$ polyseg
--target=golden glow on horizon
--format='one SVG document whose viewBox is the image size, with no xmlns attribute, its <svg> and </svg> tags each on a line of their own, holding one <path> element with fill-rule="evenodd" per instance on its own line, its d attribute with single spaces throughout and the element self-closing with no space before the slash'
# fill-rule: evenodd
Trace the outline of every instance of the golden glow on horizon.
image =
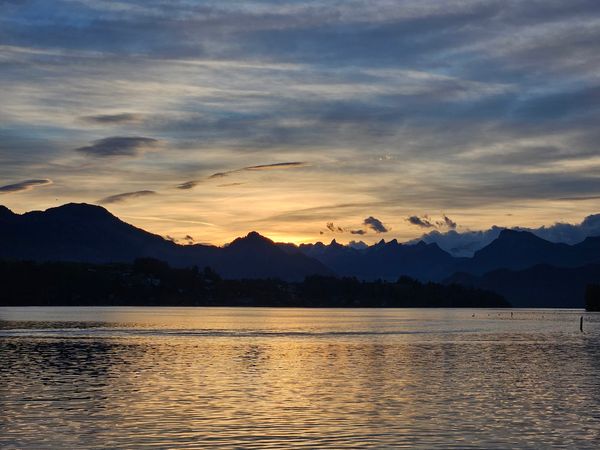
<svg viewBox="0 0 600 450">
<path fill-rule="evenodd" d="M 321 241 L 327 243 L 334 239 L 338 242 L 345 244 L 351 241 L 362 241 L 371 244 L 383 239 L 387 241 L 397 239 L 402 242 L 416 238 L 432 229 L 420 228 L 407 223 L 406 217 L 413 214 L 414 209 L 390 205 L 379 205 L 370 208 L 360 203 L 356 206 L 335 202 L 333 195 L 326 204 L 318 193 L 307 193 L 271 191 L 264 188 L 223 194 L 225 190 L 208 186 L 196 188 L 191 194 L 192 200 L 184 199 L 184 194 L 190 197 L 190 192 L 174 191 L 129 202 L 117 203 L 104 206 L 112 213 L 126 222 L 153 233 L 174 237 L 183 244 L 187 235 L 192 236 L 195 243 L 223 245 L 254 230 L 274 241 L 298 244 Z M 543 202 L 523 201 L 509 205 L 502 203 L 493 204 L 475 211 L 461 210 L 429 211 L 431 219 L 439 219 L 444 213 L 459 223 L 458 231 L 486 229 L 493 225 L 510 227 L 514 226 L 537 227 L 558 222 L 579 223 L 587 215 L 594 212 L 599 200 L 591 198 L 576 201 L 556 200 Z M 1 195 L 0 203 L 20 214 L 32 210 L 41 210 L 71 202 L 95 203 L 88 199 L 83 200 L 77 196 L 48 196 L 58 183 L 48 188 Z M 369 214 L 377 217 L 391 230 L 387 233 L 376 233 L 362 226 L 362 222 Z M 344 232 L 332 232 L 326 228 L 327 221 L 343 228 Z M 366 235 L 350 234 L 350 229 L 365 229 Z M 212 195 L 199 195 L 201 190 Z M 294 210 L 293 205 L 301 206 Z"/>
</svg>

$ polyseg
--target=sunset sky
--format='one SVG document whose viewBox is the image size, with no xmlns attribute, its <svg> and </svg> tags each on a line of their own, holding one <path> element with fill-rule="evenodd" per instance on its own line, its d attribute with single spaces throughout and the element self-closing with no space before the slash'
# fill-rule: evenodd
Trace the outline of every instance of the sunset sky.
<svg viewBox="0 0 600 450">
<path fill-rule="evenodd" d="M 0 203 L 19 213 L 74 202 L 101 204 L 128 223 L 182 240 L 188 234 L 197 242 L 221 244 L 254 229 L 276 240 L 294 242 L 411 239 L 434 229 L 478 230 L 497 225 L 534 227 L 559 221 L 576 222 L 600 210 L 600 1 L 419 0 L 399 1 L 189 1 L 0 0 Z"/>
</svg>

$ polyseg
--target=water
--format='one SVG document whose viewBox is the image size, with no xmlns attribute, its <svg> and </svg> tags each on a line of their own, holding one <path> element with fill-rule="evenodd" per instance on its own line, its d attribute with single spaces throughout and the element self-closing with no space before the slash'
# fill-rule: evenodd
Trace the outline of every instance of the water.
<svg viewBox="0 0 600 450">
<path fill-rule="evenodd" d="M 362 310 L 245 308 L 0 308 L 0 448 L 96 448 L 117 447 L 226 448 L 471 447 L 596 447 L 600 441 L 600 315 L 575 311 L 519 310 L 509 310 Z M 584 333 L 579 332 L 579 316 L 585 315 Z"/>
</svg>

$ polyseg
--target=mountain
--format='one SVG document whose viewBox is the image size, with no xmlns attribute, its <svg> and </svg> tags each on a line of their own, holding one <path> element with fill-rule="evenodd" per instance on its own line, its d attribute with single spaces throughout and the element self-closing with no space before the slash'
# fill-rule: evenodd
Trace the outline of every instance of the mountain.
<svg viewBox="0 0 600 450">
<path fill-rule="evenodd" d="M 545 264 L 560 267 L 575 267 L 592 263 L 600 263 L 600 237 L 590 237 L 576 245 L 549 242 L 527 231 L 502 230 L 497 238 L 485 247 L 477 251 L 472 258 L 464 258 L 454 257 L 442 249 L 435 243 L 427 244 L 422 241 L 415 244 L 401 244 L 394 240 L 387 242 L 382 241 L 365 249 L 358 249 L 341 245 L 334 240 L 328 245 L 321 243 L 300 245 L 297 250 L 320 261 L 340 275 L 355 276 L 366 280 L 379 278 L 393 280 L 402 274 L 424 281 L 440 281 L 457 272 L 463 272 L 480 275 L 501 268 L 520 270 L 540 264 Z"/>
<path fill-rule="evenodd" d="M 600 236 L 595 236 L 591 237 L 588 237 L 583 241 L 579 243 L 572 246 L 579 255 L 581 259 L 587 262 L 591 262 L 598 261 L 600 256 Z"/>
<path fill-rule="evenodd" d="M 325 245 L 321 243 L 300 245 L 299 250 L 305 254 L 318 260 L 335 271 L 338 275 L 353 276 L 367 280 L 380 279 L 395 280 L 403 274 L 423 281 L 440 280 L 448 276 L 455 271 L 455 267 L 461 262 L 462 258 L 455 258 L 443 250 L 436 244 L 427 244 L 422 241 L 415 245 L 400 244 L 395 239 L 386 243 L 383 239 L 378 243 L 363 250 L 341 245 L 334 240 L 329 245 Z"/>
<path fill-rule="evenodd" d="M 120 262 L 131 262 L 140 257 L 150 257 L 163 260 L 176 267 L 196 266 L 200 267 L 211 266 L 226 278 L 254 278 L 277 277 L 288 280 L 302 279 L 309 274 L 331 275 L 332 271 L 319 262 L 303 255 L 291 255 L 278 248 L 273 242 L 253 232 L 244 238 L 237 239 L 228 246 L 222 248 L 202 245 L 180 246 L 157 235 L 152 234 L 121 221 L 102 207 L 92 205 L 71 203 L 44 211 L 36 211 L 18 215 L 4 207 L 0 208 L 0 258 L 10 260 L 65 261 L 97 263 Z"/>
<path fill-rule="evenodd" d="M 458 284 L 469 287 L 488 290 L 503 296 L 515 307 L 575 308 L 583 308 L 585 291 L 587 285 L 600 282 L 600 264 L 591 264 L 579 267 L 555 267 L 547 265 L 539 265 L 521 270 L 511 270 L 505 269 L 495 270 L 482 275 L 476 275 L 464 273 L 457 273 L 445 280 L 445 284 Z"/>
<path fill-rule="evenodd" d="M 452 273 L 459 259 L 453 257 L 442 249 L 436 244 L 427 244 L 422 241 L 414 245 L 399 244 L 395 239 L 387 243 L 381 242 L 364 250 L 365 264 L 365 273 L 368 278 L 376 278 L 380 273 L 384 279 L 390 279 L 396 277 L 400 274 L 416 278 L 424 281 L 439 280 Z"/>
<path fill-rule="evenodd" d="M 276 278 L 301 280 L 307 276 L 316 274 L 327 275 L 333 275 L 332 271 L 320 262 L 300 253 L 289 253 L 280 248 L 271 240 L 253 231 L 243 238 L 237 238 L 221 250 L 218 261 L 212 265 L 218 272 L 230 278 Z"/>
<path fill-rule="evenodd" d="M 123 222 L 102 207 L 84 204 L 67 204 L 62 206 L 43 211 L 34 211 L 20 215 L 4 210 L 0 215 L 0 257 L 10 259 L 22 259 L 41 260 L 102 262 L 129 261 L 141 256 L 150 256 L 162 259 L 170 259 L 176 247 L 172 242 Z"/>
<path fill-rule="evenodd" d="M 168 262 L 173 267 L 210 266 L 226 278 L 279 278 L 290 281 L 301 280 L 310 275 L 335 275 L 358 278 L 366 281 L 379 279 L 395 281 L 401 276 L 407 276 L 423 281 L 439 281 L 447 279 L 476 285 L 491 280 L 489 273 L 501 269 L 517 272 L 541 265 L 557 268 L 573 268 L 572 276 L 583 266 L 600 263 L 600 237 L 589 237 L 577 245 L 552 243 L 525 231 L 503 230 L 493 242 L 476 252 L 472 258 L 457 258 L 444 251 L 435 243 L 402 244 L 394 240 L 387 242 L 383 240 L 365 248 L 356 248 L 339 244 L 334 240 L 328 245 L 322 243 L 297 245 L 276 243 L 253 231 L 223 247 L 204 245 L 180 245 L 121 221 L 102 207 L 84 204 L 67 204 L 59 207 L 17 215 L 0 205 L 0 260 L 67 261 L 92 263 L 131 262 L 140 257 L 150 257 Z M 493 290 L 511 299 L 510 289 L 522 290 L 526 280 L 508 276 L 504 285 L 498 284 Z M 537 272 L 532 272 L 539 280 L 544 278 Z M 484 276 L 483 281 L 478 281 L 477 276 Z M 588 272 L 580 274 L 586 279 Z M 560 302 L 569 303 L 563 298 Z"/>
<path fill-rule="evenodd" d="M 544 264 L 559 267 L 575 267 L 596 262 L 600 263 L 600 237 L 589 238 L 579 244 L 571 245 L 560 243 L 553 243 L 536 236 L 529 231 L 501 230 L 499 237 L 487 246 L 477 251 L 471 259 L 465 259 L 455 268 L 459 271 L 480 275 L 501 268 L 516 270 L 520 270 L 540 264 Z"/>
<path fill-rule="evenodd" d="M 334 238 L 328 246 L 322 243 L 310 244 L 302 244 L 296 249 L 301 253 L 317 260 L 333 270 L 337 274 L 343 276 L 356 276 L 360 277 L 360 273 L 362 266 L 362 252 L 347 246 L 341 245 Z"/>
</svg>

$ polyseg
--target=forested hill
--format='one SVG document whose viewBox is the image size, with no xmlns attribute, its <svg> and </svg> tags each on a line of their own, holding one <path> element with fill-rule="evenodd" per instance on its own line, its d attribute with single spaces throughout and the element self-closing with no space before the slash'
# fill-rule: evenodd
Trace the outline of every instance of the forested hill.
<svg viewBox="0 0 600 450">
<path fill-rule="evenodd" d="M 38 263 L 32 262 L 0 262 L 0 306 L 91 306 L 114 305 L 165 306 L 260 306 L 305 307 L 505 307 L 510 306 L 501 296 L 484 290 L 432 283 L 423 283 L 407 277 L 402 277 L 395 282 L 375 281 L 366 282 L 353 278 L 338 278 L 318 275 L 310 276 L 299 282 L 288 282 L 277 279 L 224 279 L 211 269 L 185 268 L 171 268 L 167 263 L 149 258 L 141 258 L 130 264 L 100 264 L 57 262 Z"/>
</svg>

